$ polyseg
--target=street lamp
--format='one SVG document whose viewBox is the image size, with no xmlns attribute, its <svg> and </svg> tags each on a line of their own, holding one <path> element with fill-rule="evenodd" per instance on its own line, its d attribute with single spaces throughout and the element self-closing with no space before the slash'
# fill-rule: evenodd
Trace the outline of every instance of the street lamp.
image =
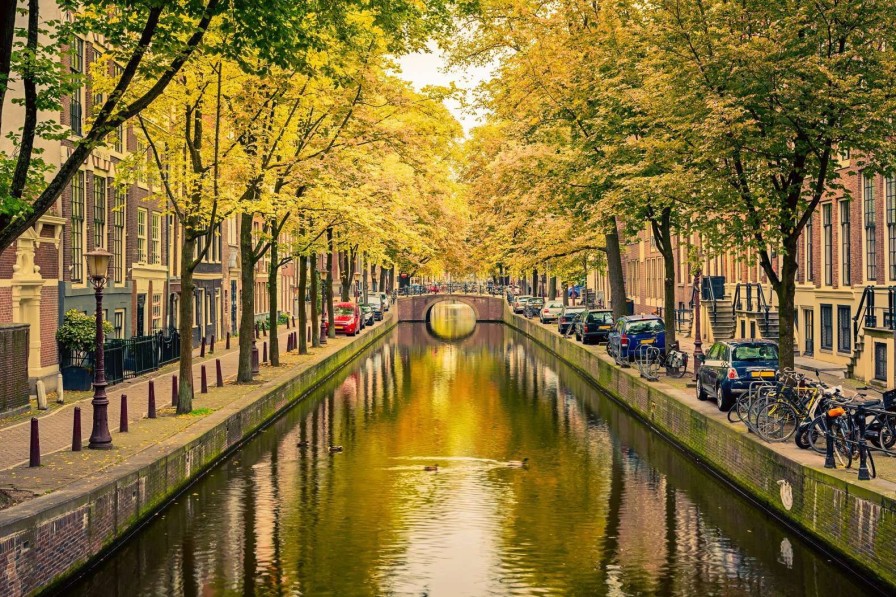
<svg viewBox="0 0 896 597">
<path fill-rule="evenodd" d="M 94 395 L 92 400 L 93 414 L 93 425 L 88 447 L 92 449 L 112 449 L 112 440 L 108 425 L 108 400 L 105 390 L 107 386 L 104 363 L 104 342 L 103 325 L 102 294 L 107 278 L 107 273 L 112 254 L 101 248 L 97 248 L 86 253 L 88 278 L 95 290 L 96 310 L 95 320 L 96 328 L 94 387 Z"/>
<path fill-rule="evenodd" d="M 327 269 L 325 260 L 321 254 L 318 259 L 318 271 L 320 278 L 320 288 L 321 310 L 320 333 L 320 345 L 327 344 L 327 296 L 325 288 L 325 276 L 327 273 Z"/>
</svg>

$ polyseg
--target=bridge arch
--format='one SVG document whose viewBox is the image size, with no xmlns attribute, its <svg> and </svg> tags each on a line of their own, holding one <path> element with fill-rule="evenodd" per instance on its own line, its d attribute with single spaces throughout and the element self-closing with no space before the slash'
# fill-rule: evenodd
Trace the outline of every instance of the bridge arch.
<svg viewBox="0 0 896 597">
<path fill-rule="evenodd" d="M 431 310 L 434 305 L 441 302 L 450 301 L 458 302 L 469 306 L 473 311 L 477 322 L 494 321 L 503 321 L 503 302 L 501 298 L 488 296 L 453 294 L 432 294 L 399 298 L 397 305 L 399 321 L 415 321 L 424 322 L 429 320 Z"/>
</svg>

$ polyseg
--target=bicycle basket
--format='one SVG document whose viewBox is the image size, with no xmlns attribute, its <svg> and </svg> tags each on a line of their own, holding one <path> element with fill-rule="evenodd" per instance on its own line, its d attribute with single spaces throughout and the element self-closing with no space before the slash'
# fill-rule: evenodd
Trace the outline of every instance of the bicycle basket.
<svg viewBox="0 0 896 597">
<path fill-rule="evenodd" d="M 886 390 L 882 395 L 883 401 L 883 405 L 886 410 L 896 410 L 896 389 Z"/>
</svg>

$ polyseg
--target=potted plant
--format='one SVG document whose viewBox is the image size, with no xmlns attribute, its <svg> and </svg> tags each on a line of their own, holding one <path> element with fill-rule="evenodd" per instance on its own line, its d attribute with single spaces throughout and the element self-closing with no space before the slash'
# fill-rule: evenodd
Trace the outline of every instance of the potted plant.
<svg viewBox="0 0 896 597">
<path fill-rule="evenodd" d="M 64 390 L 85 391 L 91 388 L 94 373 L 93 366 L 94 353 L 96 340 L 96 326 L 95 317 L 74 309 L 70 309 L 65 314 L 63 322 L 57 331 L 56 338 L 61 350 L 61 370 Z M 114 331 L 110 321 L 103 321 L 104 336 L 109 337 Z"/>
</svg>

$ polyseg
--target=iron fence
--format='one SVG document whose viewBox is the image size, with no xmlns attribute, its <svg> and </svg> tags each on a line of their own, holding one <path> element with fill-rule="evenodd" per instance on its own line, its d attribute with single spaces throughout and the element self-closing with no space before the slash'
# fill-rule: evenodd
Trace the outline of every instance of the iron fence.
<svg viewBox="0 0 896 597">
<path fill-rule="evenodd" d="M 175 330 L 166 335 L 161 332 L 147 336 L 137 336 L 127 339 L 110 339 L 104 344 L 105 374 L 108 384 L 113 385 L 157 369 L 161 366 L 179 359 L 181 347 L 180 336 Z M 88 371 L 92 380 L 95 358 L 95 351 L 77 351 L 60 346 L 60 366 L 62 370 L 81 369 Z"/>
</svg>

